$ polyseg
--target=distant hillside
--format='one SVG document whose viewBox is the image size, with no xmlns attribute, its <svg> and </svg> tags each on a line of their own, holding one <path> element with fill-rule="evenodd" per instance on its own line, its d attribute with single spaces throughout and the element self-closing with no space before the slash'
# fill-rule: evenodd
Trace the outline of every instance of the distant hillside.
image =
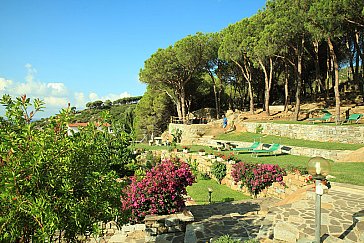
<svg viewBox="0 0 364 243">
<path fill-rule="evenodd" d="M 105 111 L 109 111 L 112 119 L 116 121 L 124 122 L 126 114 L 132 113 L 142 96 L 138 96 L 136 97 L 129 97 L 116 100 L 112 102 L 110 100 L 90 102 L 86 104 L 86 109 L 79 111 L 75 111 L 75 115 L 73 120 L 70 122 L 82 122 L 95 121 L 99 119 L 101 112 Z"/>
</svg>

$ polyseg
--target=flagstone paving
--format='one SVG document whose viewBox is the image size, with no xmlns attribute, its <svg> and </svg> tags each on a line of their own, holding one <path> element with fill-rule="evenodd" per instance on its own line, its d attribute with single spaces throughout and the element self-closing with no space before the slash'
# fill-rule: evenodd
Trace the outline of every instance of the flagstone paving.
<svg viewBox="0 0 364 243">
<path fill-rule="evenodd" d="M 292 203 L 279 206 L 274 206 L 279 200 L 271 198 L 258 199 L 235 202 L 217 203 L 209 205 L 192 205 L 187 207 L 195 216 L 195 222 L 187 225 L 186 233 L 167 234 L 158 236 L 154 238 L 155 242 L 166 243 L 205 243 L 222 235 L 227 234 L 237 239 L 243 240 L 257 238 L 265 242 L 312 242 L 315 234 L 315 196 L 314 192 L 308 192 L 306 197 Z M 321 240 L 324 242 L 364 242 L 363 222 L 364 220 L 364 187 L 334 183 L 328 194 L 322 195 L 322 215 Z M 139 239 L 128 240 L 126 236 L 122 242 L 143 242 L 143 239 Z M 362 221 L 356 225 L 352 218 L 355 217 Z"/>
</svg>

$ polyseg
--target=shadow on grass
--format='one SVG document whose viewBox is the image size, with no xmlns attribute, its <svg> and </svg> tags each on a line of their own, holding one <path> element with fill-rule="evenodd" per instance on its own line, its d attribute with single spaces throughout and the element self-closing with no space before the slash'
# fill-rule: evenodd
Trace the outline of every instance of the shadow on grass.
<svg viewBox="0 0 364 243">
<path fill-rule="evenodd" d="M 251 156 L 255 158 L 259 157 L 273 157 L 271 158 L 277 157 L 289 155 L 290 154 L 285 153 L 281 153 L 281 154 L 272 155 L 268 154 L 258 154 L 258 156 L 257 157 L 255 156 Z"/>
</svg>

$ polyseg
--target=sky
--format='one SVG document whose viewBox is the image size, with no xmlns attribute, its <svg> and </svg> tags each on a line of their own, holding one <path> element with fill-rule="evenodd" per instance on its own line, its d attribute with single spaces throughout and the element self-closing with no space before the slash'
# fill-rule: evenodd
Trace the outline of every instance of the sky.
<svg viewBox="0 0 364 243">
<path fill-rule="evenodd" d="M 87 102 L 98 100 L 114 100 L 125 97 L 143 95 L 147 86 L 138 80 L 138 75 L 146 60 L 160 48 L 166 48 L 184 37 L 200 32 L 207 33 L 220 31 L 229 25 L 254 14 L 265 6 L 265 0 L 102 0 L 2 0 L 0 4 L 0 95 L 9 94 L 13 97 L 25 94 L 31 98 L 39 98 L 45 101 L 47 109 L 37 117 L 48 117 L 55 114 L 70 103 L 79 110 L 84 109 Z M 0 116 L 4 116 L 4 108 L 0 107 Z"/>
</svg>

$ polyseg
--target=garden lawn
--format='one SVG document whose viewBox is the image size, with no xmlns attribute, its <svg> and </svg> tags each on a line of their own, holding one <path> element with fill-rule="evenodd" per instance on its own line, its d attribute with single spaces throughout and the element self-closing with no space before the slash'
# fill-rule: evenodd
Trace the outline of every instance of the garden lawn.
<svg viewBox="0 0 364 243">
<path fill-rule="evenodd" d="M 191 196 L 194 201 L 198 204 L 209 204 L 208 197 L 209 193 L 208 192 L 208 188 L 211 188 L 213 190 L 212 195 L 212 202 L 215 203 L 219 202 L 236 201 L 247 199 L 251 199 L 251 197 L 246 195 L 241 192 L 235 191 L 224 185 L 219 184 L 214 180 L 211 179 L 207 180 L 200 179 L 191 186 L 187 187 L 187 191 L 189 196 Z"/>
<path fill-rule="evenodd" d="M 237 141 L 250 142 L 258 141 L 262 143 L 269 143 L 267 144 L 277 143 L 288 146 L 297 146 L 302 147 L 322 149 L 335 150 L 356 150 L 360 148 L 364 147 L 364 144 L 348 144 L 344 143 L 324 142 L 311 141 L 307 140 L 299 139 L 293 139 L 285 137 L 276 136 L 245 132 L 233 132 L 226 134 L 221 134 L 215 138 L 221 140 L 233 141 Z"/>
</svg>

